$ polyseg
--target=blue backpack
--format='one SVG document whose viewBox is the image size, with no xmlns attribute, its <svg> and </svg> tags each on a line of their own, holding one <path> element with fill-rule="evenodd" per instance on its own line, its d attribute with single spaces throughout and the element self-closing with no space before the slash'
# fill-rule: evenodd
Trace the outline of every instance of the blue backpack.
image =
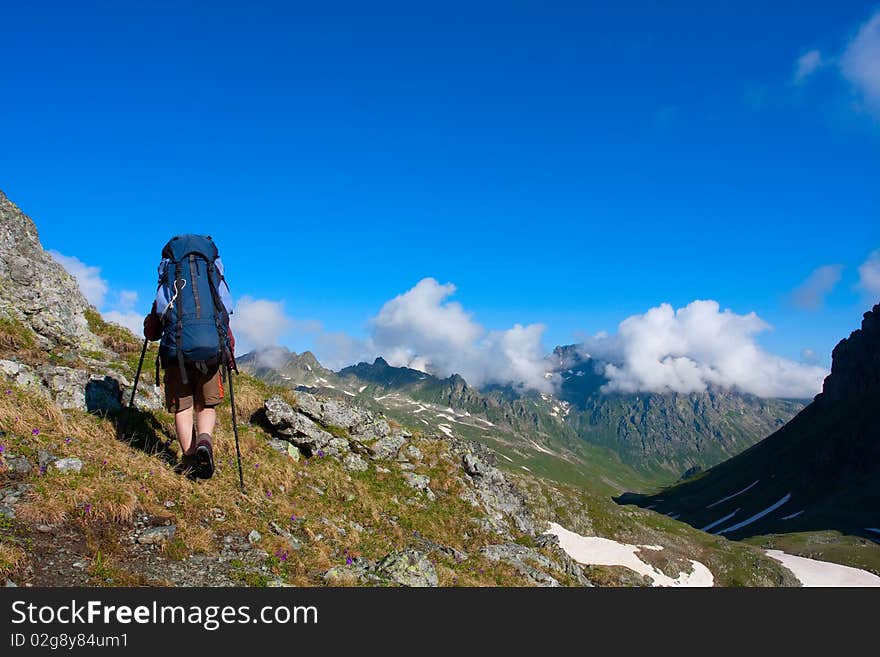
<svg viewBox="0 0 880 657">
<path fill-rule="evenodd" d="M 156 309 L 162 314 L 163 328 L 159 356 L 164 369 L 174 362 L 179 366 L 182 383 L 187 384 L 187 367 L 193 367 L 203 373 L 226 362 L 230 356 L 228 337 L 229 316 L 220 296 L 220 284 L 224 279 L 215 265 L 219 252 L 210 236 L 186 234 L 173 237 L 162 250 L 164 267 L 160 274 L 159 284 L 170 303 L 166 309 Z"/>
</svg>

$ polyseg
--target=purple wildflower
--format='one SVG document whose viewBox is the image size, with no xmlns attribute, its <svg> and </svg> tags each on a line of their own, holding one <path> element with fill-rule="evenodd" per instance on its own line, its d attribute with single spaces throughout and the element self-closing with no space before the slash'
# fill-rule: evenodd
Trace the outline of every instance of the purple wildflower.
<svg viewBox="0 0 880 657">
<path fill-rule="evenodd" d="M 40 434 L 40 430 L 38 428 L 34 428 L 33 430 L 32 428 L 32 435 L 35 436 L 39 435 Z"/>
<path fill-rule="evenodd" d="M 272 492 L 270 491 L 266 491 L 266 496 L 267 498 L 271 498 L 272 496 Z"/>
<path fill-rule="evenodd" d="M 291 518 L 291 522 L 295 523 L 297 521 L 297 517 L 295 515 L 291 515 L 290 520 Z"/>
<path fill-rule="evenodd" d="M 353 562 L 353 560 L 351 556 L 348 556 L 346 560 L 346 565 L 351 565 Z"/>
<path fill-rule="evenodd" d="M 5 450 L 5 446 L 1 445 L 0 446 L 0 454 L 2 454 Z"/>
<path fill-rule="evenodd" d="M 322 458 L 326 455 L 325 454 L 323 450 L 319 449 L 317 453 L 318 456 Z"/>
<path fill-rule="evenodd" d="M 65 444 L 70 444 L 72 441 L 73 440 L 69 437 L 68 437 L 66 438 L 65 439 Z"/>
<path fill-rule="evenodd" d="M 103 465 L 107 465 L 108 462 L 107 459 L 103 459 L 102 464 Z"/>
<path fill-rule="evenodd" d="M 5 394 L 7 395 L 11 395 L 12 393 L 11 389 L 6 389 Z"/>
<path fill-rule="evenodd" d="M 254 468 L 259 468 L 259 463 L 255 463 L 254 466 Z"/>
<path fill-rule="evenodd" d="M 46 466 L 40 466 L 39 470 L 41 474 L 46 474 L 47 468 L 46 470 Z"/>
<path fill-rule="evenodd" d="M 86 505 L 85 503 L 84 510 L 85 514 L 90 514 L 92 507 L 93 506 L 89 503 L 87 503 Z"/>
</svg>

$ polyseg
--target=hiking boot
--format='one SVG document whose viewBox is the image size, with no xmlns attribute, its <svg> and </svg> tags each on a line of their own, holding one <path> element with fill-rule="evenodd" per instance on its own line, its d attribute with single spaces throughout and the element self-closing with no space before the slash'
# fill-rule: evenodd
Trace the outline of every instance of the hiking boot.
<svg viewBox="0 0 880 657">
<path fill-rule="evenodd" d="M 183 454 L 177 464 L 175 465 L 174 470 L 177 474 L 183 475 L 189 478 L 193 478 L 196 470 L 196 457 L 195 452 L 191 454 Z"/>
<path fill-rule="evenodd" d="M 195 456 L 197 477 L 204 479 L 210 479 L 213 475 L 214 469 L 213 451 L 211 441 L 211 436 L 208 434 L 200 434 Z"/>
</svg>

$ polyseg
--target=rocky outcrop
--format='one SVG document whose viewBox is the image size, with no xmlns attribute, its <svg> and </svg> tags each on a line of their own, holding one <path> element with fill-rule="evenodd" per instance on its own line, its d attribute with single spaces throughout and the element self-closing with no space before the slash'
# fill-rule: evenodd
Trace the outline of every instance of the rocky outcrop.
<svg viewBox="0 0 880 657">
<path fill-rule="evenodd" d="M 99 414 L 111 413 L 120 410 L 123 405 L 123 398 L 130 394 L 131 382 L 123 375 L 112 370 L 108 373 L 94 374 L 83 370 L 60 366 L 47 365 L 34 367 L 14 361 L 0 359 L 0 374 L 5 375 L 8 380 L 22 387 L 27 388 L 53 401 L 62 409 L 77 409 Z M 140 408 L 160 408 L 162 404 L 160 389 L 141 380 L 134 403 Z"/>
<path fill-rule="evenodd" d="M 454 452 L 461 457 L 463 469 L 473 484 L 477 494 L 476 500 L 483 505 L 487 513 L 487 521 L 493 530 L 502 535 L 510 536 L 509 521 L 513 523 L 514 528 L 520 532 L 535 536 L 539 533 L 537 525 L 523 493 L 495 466 L 496 458 L 493 452 L 479 443 L 457 439 L 448 439 Z"/>
<path fill-rule="evenodd" d="M 35 223 L 0 191 L 0 316 L 17 320 L 33 331 L 39 348 L 47 351 L 58 348 L 66 349 L 99 351 L 103 349 L 100 339 L 90 331 L 85 314 L 90 305 L 81 292 L 77 282 L 41 247 Z"/>
<path fill-rule="evenodd" d="M 389 584 L 407 587 L 437 587 L 439 583 L 437 572 L 430 560 L 422 553 L 414 549 L 409 549 L 390 553 L 376 562 L 363 558 L 350 558 L 345 565 L 334 567 L 324 573 L 323 578 L 328 585 L 348 585 L 360 582 L 375 584 Z"/>
<path fill-rule="evenodd" d="M 822 393 L 816 399 L 821 402 L 832 402 L 844 400 L 860 399 L 870 392 L 880 389 L 880 303 L 870 311 L 864 313 L 861 328 L 856 330 L 847 338 L 841 340 L 832 352 L 832 365 L 831 372 L 825 380 Z"/>
<path fill-rule="evenodd" d="M 293 390 L 291 397 L 294 403 L 290 404 L 278 395 L 267 400 L 264 405 L 265 417 L 270 428 L 277 437 L 292 443 L 310 455 L 320 452 L 324 454 L 341 458 L 349 470 L 365 470 L 367 464 L 363 457 L 375 460 L 393 460 L 411 434 L 403 429 L 392 429 L 386 420 L 366 409 L 346 404 L 338 400 L 326 398 L 319 398 L 309 393 Z"/>
</svg>

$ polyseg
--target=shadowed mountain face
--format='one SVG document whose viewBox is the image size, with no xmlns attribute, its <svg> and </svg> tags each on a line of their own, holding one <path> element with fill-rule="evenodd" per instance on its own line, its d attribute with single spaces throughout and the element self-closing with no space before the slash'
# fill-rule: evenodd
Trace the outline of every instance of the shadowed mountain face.
<svg viewBox="0 0 880 657">
<path fill-rule="evenodd" d="M 880 535 L 880 450 L 880 304 L 864 315 L 861 327 L 834 348 L 831 374 L 826 378 L 822 393 L 790 422 L 765 440 L 737 456 L 713 468 L 697 479 L 676 486 L 652 497 L 624 495 L 618 501 L 653 508 L 707 531 L 735 538 L 775 533 L 788 533 L 832 529 L 877 540 Z"/>
</svg>

